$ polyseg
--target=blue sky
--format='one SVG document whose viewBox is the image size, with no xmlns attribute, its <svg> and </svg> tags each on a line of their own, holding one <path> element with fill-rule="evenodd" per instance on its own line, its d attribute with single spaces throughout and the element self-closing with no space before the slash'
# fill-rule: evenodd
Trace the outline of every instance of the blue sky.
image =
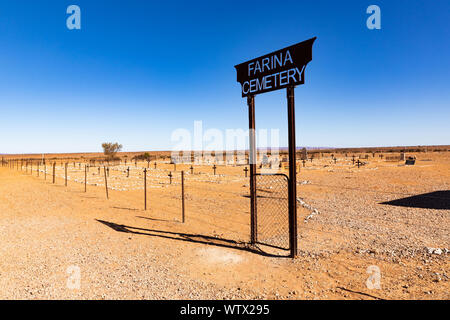
<svg viewBox="0 0 450 320">
<path fill-rule="evenodd" d="M 450 144 L 450 58 L 449 1 L 191 1 L 62 1 L 6 1 L 0 0 L 0 153 L 80 152 L 99 151 L 102 141 L 117 141 L 123 144 L 125 151 L 148 150 L 168 150 L 172 149 L 171 134 L 177 128 L 193 130 L 194 120 L 203 120 L 203 128 L 232 129 L 248 127 L 246 100 L 241 98 L 240 87 L 236 80 L 234 65 L 281 48 L 316 36 L 312 61 L 306 69 L 306 84 L 296 88 L 297 144 L 311 146 L 378 146 Z M 287 145 L 287 119 L 285 90 L 256 96 L 256 128 L 280 129 L 281 146 Z M 68 30 L 66 26 L 66 7 L 76 3 L 81 9 L 81 30 Z M 376 3 L 381 9 L 381 30 L 369 30 L 366 26 L 366 7 Z"/>
</svg>

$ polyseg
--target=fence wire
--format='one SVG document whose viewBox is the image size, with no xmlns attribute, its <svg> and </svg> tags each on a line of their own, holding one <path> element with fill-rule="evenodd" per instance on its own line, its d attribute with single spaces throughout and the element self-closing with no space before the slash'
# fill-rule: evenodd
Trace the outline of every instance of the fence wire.
<svg viewBox="0 0 450 320">
<path fill-rule="evenodd" d="M 288 177 L 279 173 L 274 175 L 256 175 L 257 215 L 257 242 L 283 249 L 289 249 L 289 214 L 288 191 Z"/>
</svg>

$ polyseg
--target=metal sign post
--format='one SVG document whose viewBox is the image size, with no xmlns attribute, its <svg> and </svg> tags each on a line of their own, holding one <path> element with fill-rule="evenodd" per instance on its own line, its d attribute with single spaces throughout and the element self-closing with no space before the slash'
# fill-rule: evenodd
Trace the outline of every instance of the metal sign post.
<svg viewBox="0 0 450 320">
<path fill-rule="evenodd" d="M 257 242 L 257 224 L 256 201 L 256 154 L 255 131 L 255 101 L 254 96 L 248 96 L 247 100 L 249 116 L 249 156 L 250 178 L 250 207 L 251 219 L 251 243 L 254 244 Z"/>
<path fill-rule="evenodd" d="M 296 187 L 296 148 L 295 125 L 295 110 L 294 87 L 287 87 L 288 121 L 288 130 L 289 152 L 289 182 L 288 189 L 289 215 L 290 247 L 291 257 L 295 258 L 297 255 L 297 205 L 296 194 L 297 196 Z"/>
</svg>

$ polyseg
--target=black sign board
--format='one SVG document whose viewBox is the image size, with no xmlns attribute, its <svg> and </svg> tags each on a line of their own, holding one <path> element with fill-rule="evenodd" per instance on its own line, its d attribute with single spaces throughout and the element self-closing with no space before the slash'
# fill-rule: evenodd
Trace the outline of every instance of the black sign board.
<svg viewBox="0 0 450 320">
<path fill-rule="evenodd" d="M 262 93 L 299 85 L 304 83 L 304 73 L 306 66 L 312 59 L 312 46 L 316 37 L 310 39 L 240 64 L 235 66 L 237 73 L 237 80 L 241 85 L 242 97 L 250 96 Z"/>
</svg>

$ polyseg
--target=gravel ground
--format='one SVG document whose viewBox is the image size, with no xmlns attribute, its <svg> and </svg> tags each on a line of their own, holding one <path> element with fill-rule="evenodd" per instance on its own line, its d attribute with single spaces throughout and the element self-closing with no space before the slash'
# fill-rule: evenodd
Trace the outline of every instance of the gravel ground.
<svg viewBox="0 0 450 320">
<path fill-rule="evenodd" d="M 450 190 L 450 154 L 426 154 L 412 167 L 368 159 L 368 164 L 359 169 L 352 165 L 350 160 L 339 156 L 336 164 L 328 159 L 316 159 L 302 168 L 299 177 L 298 195 L 304 205 L 299 205 L 299 258 L 295 260 L 258 253 L 248 249 L 249 214 L 246 179 L 242 178 L 242 167 L 219 167 L 220 175 L 215 177 L 209 172 L 186 177 L 187 223 L 180 223 L 180 184 L 168 185 L 167 180 L 150 182 L 149 211 L 142 210 L 142 191 L 137 186 L 125 191 L 111 190 L 109 200 L 105 200 L 104 187 L 90 185 L 87 193 L 83 193 L 83 185 L 73 179 L 66 188 L 60 176 L 55 186 L 51 181 L 20 171 L 0 167 L 0 299 L 336 299 L 448 299 L 449 259 L 449 209 L 406 207 L 381 203 L 419 194 Z M 381 272 L 381 289 L 369 289 L 366 284 L 369 266 L 377 266 Z M 121 167 L 115 187 L 122 188 L 123 172 Z M 80 276 L 79 287 L 75 285 L 77 270 Z M 425 157 L 433 161 L 419 161 Z M 136 185 L 140 178 L 136 172 Z"/>
</svg>

